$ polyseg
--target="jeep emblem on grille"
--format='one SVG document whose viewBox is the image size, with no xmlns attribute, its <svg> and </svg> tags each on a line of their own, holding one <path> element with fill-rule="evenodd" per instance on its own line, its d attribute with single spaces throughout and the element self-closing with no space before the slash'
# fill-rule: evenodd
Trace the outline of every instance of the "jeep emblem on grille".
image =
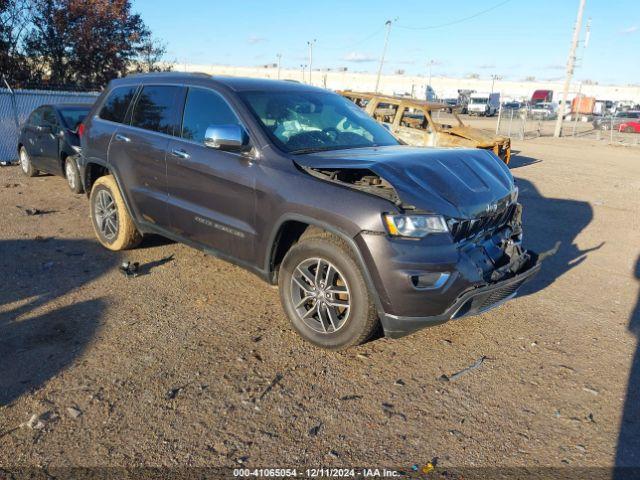
<svg viewBox="0 0 640 480">
<path fill-rule="evenodd" d="M 498 207 L 497 203 L 492 203 L 486 206 L 486 213 L 493 213 L 497 212 Z"/>
</svg>

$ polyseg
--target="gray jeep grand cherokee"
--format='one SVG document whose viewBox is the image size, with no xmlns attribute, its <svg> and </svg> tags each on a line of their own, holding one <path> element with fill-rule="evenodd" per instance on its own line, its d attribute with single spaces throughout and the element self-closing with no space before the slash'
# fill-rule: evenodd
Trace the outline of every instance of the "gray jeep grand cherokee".
<svg viewBox="0 0 640 480">
<path fill-rule="evenodd" d="M 81 175 L 90 199 L 91 218 L 99 242 L 110 250 L 134 248 L 145 233 L 159 234 L 241 265 L 279 287 L 282 305 L 294 328 L 307 340 L 323 348 L 340 349 L 364 342 L 381 326 L 387 336 L 397 338 L 421 328 L 486 311 L 510 299 L 540 268 L 539 255 L 522 249 L 521 207 L 517 202 L 518 191 L 507 167 L 491 152 L 474 149 L 408 148 L 346 98 L 321 89 L 291 82 L 169 73 L 133 76 L 111 82 L 87 118 L 82 143 Z"/>
</svg>

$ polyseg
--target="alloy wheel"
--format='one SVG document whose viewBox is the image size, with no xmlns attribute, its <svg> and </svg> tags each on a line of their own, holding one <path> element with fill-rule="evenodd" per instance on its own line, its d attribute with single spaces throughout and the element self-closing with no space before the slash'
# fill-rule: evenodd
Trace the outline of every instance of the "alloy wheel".
<svg viewBox="0 0 640 480">
<path fill-rule="evenodd" d="M 68 158 L 65 163 L 65 173 L 69 186 L 73 190 L 75 190 L 77 184 L 78 178 L 77 179 L 76 169 L 74 168 L 73 161 Z"/>
<path fill-rule="evenodd" d="M 106 190 L 100 190 L 97 194 L 94 209 L 95 220 L 98 228 L 107 241 L 111 242 L 117 237 L 119 224 L 118 223 L 118 214 L 115 202 L 110 192 Z"/>
<path fill-rule="evenodd" d="M 22 148 L 19 155 L 20 159 L 20 164 L 22 169 L 25 174 L 28 174 L 30 166 L 30 160 L 28 155 L 25 149 L 23 148 Z"/>
<path fill-rule="evenodd" d="M 303 261 L 294 269 L 291 280 L 291 297 L 295 311 L 301 320 L 310 328 L 318 333 L 327 334 L 337 332 L 347 323 L 351 309 L 349 287 L 343 274 L 328 260 L 320 258 L 310 258 Z"/>
</svg>

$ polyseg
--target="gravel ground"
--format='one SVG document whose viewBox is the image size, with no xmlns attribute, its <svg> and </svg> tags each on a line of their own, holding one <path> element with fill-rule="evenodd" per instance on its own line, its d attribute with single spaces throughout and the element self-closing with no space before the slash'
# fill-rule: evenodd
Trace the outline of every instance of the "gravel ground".
<svg viewBox="0 0 640 480">
<path fill-rule="evenodd" d="M 47 175 L 27 180 L 16 166 L 0 170 L 0 467 L 33 466 L 388 466 L 405 468 L 437 458 L 440 466 L 581 466 L 640 465 L 640 355 L 637 350 L 640 331 L 640 155 L 637 149 L 605 146 L 598 142 L 545 139 L 516 143 L 513 165 L 525 207 L 525 244 L 540 251 L 552 248 L 557 239 L 563 242 L 559 253 L 547 261 L 541 274 L 513 301 L 482 316 L 462 319 L 397 340 L 379 339 L 343 353 L 324 352 L 303 342 L 289 327 L 278 300 L 277 290 L 241 269 L 187 247 L 155 237 L 146 238 L 140 249 L 118 254 L 105 251 L 93 238 L 86 197 L 71 195 L 63 179 Z M 128 280 L 117 269 L 124 259 L 140 262 L 143 275 Z M 480 366 L 449 382 L 443 379 L 475 363 Z M 28 215 L 27 208 L 39 209 L 38 215 Z"/>
</svg>

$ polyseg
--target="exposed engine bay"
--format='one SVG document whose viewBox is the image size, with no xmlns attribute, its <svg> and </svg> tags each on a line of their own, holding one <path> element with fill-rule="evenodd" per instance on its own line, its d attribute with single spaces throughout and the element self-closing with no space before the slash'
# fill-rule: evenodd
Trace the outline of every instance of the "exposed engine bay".
<svg viewBox="0 0 640 480">
<path fill-rule="evenodd" d="M 320 169 L 307 167 L 303 167 L 306 172 L 318 178 L 351 187 L 371 194 L 376 195 L 391 201 L 401 207 L 402 203 L 394 187 L 388 182 L 370 170 L 353 168 L 343 169 Z"/>
</svg>

